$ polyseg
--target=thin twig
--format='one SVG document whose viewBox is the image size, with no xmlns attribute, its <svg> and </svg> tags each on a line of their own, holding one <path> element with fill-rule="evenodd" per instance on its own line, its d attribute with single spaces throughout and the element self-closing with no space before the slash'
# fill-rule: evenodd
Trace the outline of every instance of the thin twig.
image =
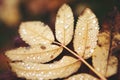
<svg viewBox="0 0 120 80">
<path fill-rule="evenodd" d="M 105 77 L 98 72 L 89 64 L 80 56 L 78 55 L 73 51 L 69 49 L 69 48 L 62 44 L 58 42 L 54 42 L 54 43 L 59 45 L 63 47 L 75 56 L 79 59 L 87 66 L 98 76 L 101 80 L 107 80 Z"/>
</svg>

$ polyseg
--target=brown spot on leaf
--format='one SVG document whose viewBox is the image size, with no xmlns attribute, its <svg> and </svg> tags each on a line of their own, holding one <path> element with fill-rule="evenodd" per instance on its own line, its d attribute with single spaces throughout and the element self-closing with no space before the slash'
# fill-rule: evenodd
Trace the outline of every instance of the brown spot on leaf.
<svg viewBox="0 0 120 80">
<path fill-rule="evenodd" d="M 91 46 L 86 46 L 86 49 L 89 49 L 90 47 Z"/>
<path fill-rule="evenodd" d="M 46 49 L 46 47 L 42 45 L 40 48 L 44 50 Z"/>
<path fill-rule="evenodd" d="M 53 55 L 51 55 L 50 58 L 53 58 Z"/>
<path fill-rule="evenodd" d="M 102 45 L 100 44 L 97 45 L 100 47 L 102 47 Z"/>
</svg>

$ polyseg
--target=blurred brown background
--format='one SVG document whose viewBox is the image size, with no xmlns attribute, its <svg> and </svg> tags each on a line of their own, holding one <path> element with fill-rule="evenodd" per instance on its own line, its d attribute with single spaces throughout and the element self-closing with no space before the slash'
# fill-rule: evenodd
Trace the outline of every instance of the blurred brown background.
<svg viewBox="0 0 120 80">
<path fill-rule="evenodd" d="M 4 55 L 4 51 L 15 47 L 23 46 L 24 44 L 19 37 L 18 31 L 20 23 L 26 21 L 42 21 L 50 26 L 53 31 L 54 29 L 55 19 L 57 11 L 60 6 L 65 3 L 69 4 L 73 11 L 74 16 L 75 20 L 75 22 L 77 18 L 84 9 L 84 8 L 88 7 L 91 8 L 98 18 L 100 25 L 101 25 L 104 18 L 108 13 L 113 11 L 114 7 L 117 7 L 119 11 L 120 9 L 120 0 L 0 0 L 0 80 L 4 78 L 4 80 L 7 80 L 6 76 L 7 77 L 10 77 L 5 74 L 9 74 L 9 70 L 7 62 L 6 62 L 7 60 Z M 7 79 L 9 80 L 11 79 Z"/>
</svg>

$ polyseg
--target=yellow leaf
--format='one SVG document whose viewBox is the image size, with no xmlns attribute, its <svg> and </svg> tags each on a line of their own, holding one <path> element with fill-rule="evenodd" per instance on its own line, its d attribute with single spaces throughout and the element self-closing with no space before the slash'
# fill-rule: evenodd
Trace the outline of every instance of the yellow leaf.
<svg viewBox="0 0 120 80">
<path fill-rule="evenodd" d="M 22 47 L 15 49 L 7 51 L 6 52 L 7 57 L 8 57 L 13 61 L 21 61 L 34 62 L 38 62 L 43 63 L 53 60 L 55 58 L 62 52 L 63 48 L 56 45 L 35 45 L 37 46 L 32 46 L 28 48 L 29 47 Z"/>
<path fill-rule="evenodd" d="M 94 52 L 94 48 L 96 47 L 98 37 L 97 39 L 97 37 L 99 30 L 98 21 L 96 17 L 92 11 L 88 8 L 87 7 L 82 15 L 80 15 L 80 17 L 78 19 L 76 27 L 75 32 L 73 43 L 74 48 L 77 53 L 81 56 L 86 59 L 87 58 L 91 57 L 93 52 Z"/>
<path fill-rule="evenodd" d="M 109 77 L 117 73 L 118 61 L 118 59 L 114 56 L 110 56 L 108 63 L 108 67 L 106 73 L 106 75 L 104 76 Z"/>
<path fill-rule="evenodd" d="M 108 32 L 103 32 L 99 34 L 98 39 L 98 44 L 92 56 L 92 62 L 95 69 L 100 73 L 105 76 L 107 67 L 108 59 L 109 50 L 110 44 L 110 33 Z"/>
<path fill-rule="evenodd" d="M 20 77 L 23 77 L 27 79 L 35 79 L 33 80 L 38 79 L 51 79 L 62 78 L 66 77 L 70 75 L 78 70 L 81 64 L 80 61 L 79 61 L 76 59 L 72 57 L 66 56 L 64 56 L 61 60 L 53 63 L 47 64 L 42 64 L 27 62 L 22 62 L 12 63 L 10 64 L 12 68 L 13 71 L 17 73 L 16 74 Z"/>
<path fill-rule="evenodd" d="M 74 21 L 73 14 L 71 8 L 66 4 L 64 4 L 59 10 L 56 17 L 55 28 L 56 37 L 58 41 L 65 45 L 69 44 L 69 43 L 72 39 L 73 35 Z"/>
<path fill-rule="evenodd" d="M 20 26 L 19 32 L 21 37 L 24 41 L 30 45 L 45 44 L 51 44 L 54 40 L 54 36 L 51 30 L 48 25 L 46 25 L 43 23 L 39 21 L 33 21 L 29 22 L 23 22 Z"/>
<path fill-rule="evenodd" d="M 74 75 L 70 77 L 67 79 L 65 80 L 100 80 L 96 78 L 89 74 L 85 73 L 81 73 L 81 74 Z"/>
</svg>

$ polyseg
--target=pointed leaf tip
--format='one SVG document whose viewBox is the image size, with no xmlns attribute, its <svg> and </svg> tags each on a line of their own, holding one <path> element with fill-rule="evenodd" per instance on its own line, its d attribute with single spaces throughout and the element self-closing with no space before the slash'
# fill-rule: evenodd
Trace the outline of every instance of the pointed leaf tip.
<svg viewBox="0 0 120 80">
<path fill-rule="evenodd" d="M 81 56 L 85 58 L 87 58 L 91 57 L 93 52 L 94 52 L 94 48 L 96 47 L 98 37 L 97 39 L 97 37 L 99 30 L 98 20 L 97 19 L 94 13 L 88 8 L 86 8 L 83 13 L 83 14 L 79 16 L 76 27 L 75 32 L 73 43 L 75 51 Z"/>
<path fill-rule="evenodd" d="M 71 8 L 66 4 L 64 4 L 59 10 L 57 14 L 55 26 L 55 31 L 57 40 L 63 44 L 65 45 L 69 44 L 72 39 L 73 34 L 74 22 L 73 14 Z"/>
</svg>

